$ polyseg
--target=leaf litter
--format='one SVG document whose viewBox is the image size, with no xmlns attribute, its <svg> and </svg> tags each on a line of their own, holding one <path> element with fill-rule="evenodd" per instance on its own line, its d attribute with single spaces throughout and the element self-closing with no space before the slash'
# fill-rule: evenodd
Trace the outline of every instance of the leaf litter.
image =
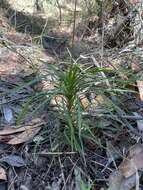
<svg viewBox="0 0 143 190">
<path fill-rule="evenodd" d="M 26 166 L 26 162 L 19 156 L 15 155 L 7 155 L 9 156 L 2 157 L 0 160 L 0 162 L 4 162 L 10 165 L 11 166 L 15 167 L 19 167 Z"/>
<path fill-rule="evenodd" d="M 16 122 L 17 115 L 22 111 L 23 105 L 34 91 L 33 87 L 24 84 L 25 80 L 29 80 L 35 73 L 29 66 L 29 56 L 36 65 L 39 60 L 47 60 L 55 65 L 55 58 L 48 56 L 43 52 L 39 53 L 39 49 L 32 44 L 30 47 L 22 44 L 31 42 L 29 38 L 24 37 L 15 31 L 15 33 L 5 35 L 5 39 L 12 44 L 13 52 L 5 47 L 0 47 L 0 55 L 1 59 L 0 66 L 0 121 L 0 142 L 8 145 L 8 149 L 4 149 L 3 155 L 0 155 L 0 180 L 8 181 L 8 188 L 0 183 L 0 189 L 22 190 L 61 189 L 63 185 L 69 190 L 93 189 L 98 190 L 104 189 L 113 190 L 130 190 L 134 187 L 138 188 L 138 180 L 141 179 L 141 171 L 143 167 L 142 161 L 143 157 L 143 151 L 142 144 L 136 142 L 142 138 L 142 120 L 134 120 L 133 116 L 137 117 L 142 116 L 142 111 L 143 107 L 141 103 L 142 99 L 142 81 L 136 80 L 139 96 L 128 98 L 131 106 L 138 105 L 135 111 L 129 106 L 120 104 L 117 106 L 123 106 L 123 112 L 119 112 L 115 115 L 118 110 L 107 109 L 108 100 L 105 97 L 95 94 L 92 100 L 84 95 L 81 99 L 81 103 L 83 107 L 84 112 L 94 118 L 94 124 L 101 119 L 100 125 L 96 130 L 97 136 L 101 138 L 105 145 L 104 149 L 98 147 L 98 144 L 93 145 L 91 141 L 87 142 L 87 150 L 84 152 L 87 162 L 84 166 L 83 160 L 79 158 L 77 152 L 68 152 L 66 148 L 60 141 L 56 135 L 59 131 L 59 125 L 54 124 L 55 118 L 49 117 L 46 121 L 40 116 L 35 114 L 35 118 L 25 118 L 18 126 Z M 109 61 L 109 65 L 114 63 L 117 71 L 120 65 L 126 63 L 122 56 L 123 52 L 128 60 L 128 52 L 122 51 L 119 56 L 108 49 L 105 53 L 102 61 L 106 66 Z M 134 121 L 133 126 L 139 135 L 137 138 L 133 132 L 129 130 L 129 126 L 131 117 Z M 131 63 L 131 69 L 135 72 L 139 72 L 141 68 L 136 65 L 136 58 Z M 122 79 L 128 79 L 128 75 L 119 71 Z M 98 47 L 91 47 L 95 49 L 95 55 L 91 57 L 98 56 Z M 46 134 L 48 134 L 48 138 L 44 144 L 40 142 L 44 142 Z M 102 72 L 102 77 L 106 79 L 106 75 Z M 59 151 L 62 146 L 63 152 Z M 106 84 L 110 84 L 107 79 Z M 44 129 L 49 127 L 49 131 Z M 100 130 L 104 127 L 104 132 Z M 4 167 L 6 163 L 9 167 Z M 30 112 L 34 109 L 32 106 Z M 126 118 L 128 113 L 130 117 Z M 101 67 L 98 63 L 97 67 Z M 94 105 L 90 105 L 92 101 Z M 114 113 L 111 118 L 111 113 Z M 59 163 L 59 158 L 62 161 Z M 39 138 L 39 140 L 33 140 Z M 128 151 L 128 155 L 125 153 Z M 108 188 L 104 188 L 108 185 Z M 111 99 L 115 96 L 113 95 Z"/>
<path fill-rule="evenodd" d="M 118 169 L 110 174 L 109 181 L 109 189 L 112 190 L 118 189 L 121 190 L 129 190 L 135 187 L 138 189 L 139 189 L 139 180 L 141 176 L 141 171 L 143 168 L 142 159 L 143 161 L 143 145 L 141 144 L 135 144 L 135 145 L 131 147 L 129 151 L 129 155 L 125 158 L 124 159 L 121 164 L 120 164 Z"/>
</svg>

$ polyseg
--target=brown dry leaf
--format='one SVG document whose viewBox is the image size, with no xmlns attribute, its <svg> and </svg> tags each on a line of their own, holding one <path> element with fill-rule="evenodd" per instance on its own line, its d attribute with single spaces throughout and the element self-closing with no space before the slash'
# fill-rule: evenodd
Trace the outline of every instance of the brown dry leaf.
<svg viewBox="0 0 143 190">
<path fill-rule="evenodd" d="M 53 83 L 46 81 L 42 80 L 40 84 L 41 85 L 41 89 L 44 91 L 50 90 L 55 88 L 55 87 L 54 83 Z"/>
<path fill-rule="evenodd" d="M 61 95 L 58 95 L 52 99 L 50 103 L 51 106 L 56 106 L 54 107 L 58 106 L 63 107 L 63 104 L 66 104 L 67 101 L 66 101 L 65 97 Z M 89 107 L 90 103 L 88 99 L 85 95 L 81 95 L 80 97 L 80 101 L 83 109 L 85 110 Z"/>
<path fill-rule="evenodd" d="M 131 190 L 134 186 L 135 188 L 136 182 L 136 175 L 132 175 L 131 177 L 127 178 L 124 177 L 121 172 L 117 170 L 118 171 L 113 171 L 110 176 L 109 179 L 109 186 L 108 190 Z"/>
<path fill-rule="evenodd" d="M 45 122 L 37 118 L 38 119 L 36 119 L 31 122 L 32 124 L 33 125 L 29 125 L 20 127 L 11 127 L 7 129 L 1 130 L 0 132 L 0 136 L 7 135 L 11 135 L 12 134 L 21 132 L 35 128 L 36 128 L 44 124 Z"/>
<path fill-rule="evenodd" d="M 123 176 L 127 178 L 131 176 L 137 172 L 138 170 L 143 168 L 143 145 L 139 144 L 137 144 L 132 147 L 131 148 L 129 152 L 129 156 L 123 161 L 119 167 L 119 169 L 123 175 Z"/>
<path fill-rule="evenodd" d="M 23 132 L 14 136 L 14 138 L 8 141 L 7 144 L 9 144 L 14 145 L 23 143 L 29 141 L 34 138 L 35 135 L 40 131 L 41 127 L 37 127 L 39 128 L 33 128 L 26 130 Z"/>
<path fill-rule="evenodd" d="M 131 66 L 132 71 L 136 73 L 140 71 L 141 70 L 140 65 L 134 62 L 133 63 L 132 61 Z"/>
<path fill-rule="evenodd" d="M 62 95 L 55 95 L 57 96 L 53 97 L 50 103 L 50 105 L 56 108 L 56 109 L 63 108 L 63 105 L 66 105 L 66 101 L 67 102 L 65 97 Z"/>
<path fill-rule="evenodd" d="M 5 169 L 0 166 L 0 180 L 5 180 L 6 182 L 7 178 Z"/>
<path fill-rule="evenodd" d="M 132 157 L 142 152 L 143 150 L 143 145 L 139 143 L 136 144 L 130 148 L 129 152 L 129 156 Z"/>
<path fill-rule="evenodd" d="M 94 108 L 96 109 L 101 107 L 101 106 L 105 105 L 105 104 L 107 100 L 107 98 L 103 95 L 104 96 L 100 95 L 97 95 L 96 97 L 91 100 L 93 107 Z"/>
<path fill-rule="evenodd" d="M 136 4 L 140 2 L 140 0 L 130 0 L 128 1 L 132 4 Z"/>
<path fill-rule="evenodd" d="M 0 131 L 0 135 L 2 136 L 3 135 L 10 135 L 15 133 L 22 132 L 25 130 L 30 129 L 28 128 L 33 128 L 33 126 L 26 126 L 22 127 L 14 128 L 14 127 L 6 129 Z M 36 127 L 36 126 L 35 125 L 35 127 Z"/>
<path fill-rule="evenodd" d="M 80 101 L 83 108 L 85 110 L 89 107 L 90 103 L 86 96 L 84 95 L 83 94 L 80 98 Z"/>
<path fill-rule="evenodd" d="M 141 101 L 143 101 L 143 81 L 141 81 L 137 80 L 137 85 L 139 92 Z"/>
<path fill-rule="evenodd" d="M 45 122 L 38 118 L 33 120 L 32 120 L 31 124 L 33 125 L 18 127 L 20 128 L 10 128 L 0 131 L 0 141 L 4 142 L 8 144 L 20 144 L 30 140 L 40 131 L 41 127 L 41 125 L 45 124 Z"/>
</svg>

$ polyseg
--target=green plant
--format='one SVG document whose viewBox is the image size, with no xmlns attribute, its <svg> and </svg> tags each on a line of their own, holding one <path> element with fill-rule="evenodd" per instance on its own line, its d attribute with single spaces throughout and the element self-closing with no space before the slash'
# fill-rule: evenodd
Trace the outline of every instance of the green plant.
<svg viewBox="0 0 143 190">
<path fill-rule="evenodd" d="M 46 63 L 46 70 L 45 74 L 41 73 L 36 77 L 35 81 L 40 81 L 38 80 L 44 81 L 53 86 L 53 88 L 38 92 L 33 96 L 29 98 L 28 102 L 23 105 L 23 110 L 19 115 L 17 120 L 19 124 L 21 119 L 23 119 L 28 111 L 30 105 L 34 104 L 36 108 L 31 114 L 33 115 L 37 112 L 43 107 L 47 105 L 50 107 L 52 100 L 56 100 L 56 104 L 57 110 L 59 117 L 62 122 L 62 129 L 66 143 L 71 145 L 73 151 L 83 152 L 83 139 L 87 138 L 95 142 L 97 140 L 89 127 L 83 119 L 82 114 L 83 109 L 80 100 L 80 96 L 87 93 L 94 85 L 95 80 L 93 76 L 94 70 L 97 72 L 102 69 L 95 68 L 97 69 L 91 68 L 81 67 L 79 64 L 75 63 L 69 65 L 62 66 L 64 65 L 50 65 Z"/>
<path fill-rule="evenodd" d="M 97 143 L 101 145 L 100 141 L 95 135 L 95 131 L 96 125 L 91 125 L 88 118 L 83 117 L 83 112 L 84 110 L 81 101 L 81 96 L 90 94 L 93 92 L 97 94 L 112 93 L 112 94 L 126 92 L 126 89 L 121 89 L 121 84 L 123 87 L 123 83 L 119 80 L 118 73 L 107 68 L 101 68 L 99 67 L 82 65 L 76 62 L 65 64 L 66 63 L 52 65 L 44 62 L 45 69 L 37 74 L 35 81 L 44 81 L 45 84 L 48 84 L 49 87 L 41 91 L 35 93 L 23 107 L 23 111 L 19 114 L 18 121 L 27 113 L 30 105 L 36 108 L 30 114 L 34 114 L 42 108 L 47 107 L 51 111 L 56 112 L 61 122 L 61 133 L 58 135 L 61 135 L 64 142 L 65 143 L 71 146 L 72 151 L 77 151 L 84 154 L 84 142 L 91 141 L 97 144 Z M 110 78 L 104 77 L 102 75 L 103 72 L 107 74 L 110 73 Z M 52 106 L 52 102 L 54 99 L 55 105 L 54 109 Z M 110 84 L 110 86 L 107 86 L 107 79 Z"/>
<path fill-rule="evenodd" d="M 73 64 L 72 64 L 62 71 L 57 67 L 53 67 L 48 69 L 48 70 L 52 76 L 54 70 L 54 75 L 55 75 L 52 80 L 52 84 L 53 82 L 55 87 L 53 91 L 49 92 L 56 97 L 56 96 L 60 96 L 61 98 L 60 102 L 57 102 L 57 107 L 58 105 L 60 115 L 65 124 L 64 129 L 64 134 L 67 141 L 71 146 L 73 150 L 80 151 L 83 149 L 82 138 L 83 132 L 84 130 L 84 135 L 86 131 L 87 133 L 87 128 L 83 122 L 82 115 L 82 107 L 80 101 L 80 95 L 87 92 L 91 81 L 87 78 L 85 70 L 82 70 L 79 65 L 77 63 Z"/>
</svg>

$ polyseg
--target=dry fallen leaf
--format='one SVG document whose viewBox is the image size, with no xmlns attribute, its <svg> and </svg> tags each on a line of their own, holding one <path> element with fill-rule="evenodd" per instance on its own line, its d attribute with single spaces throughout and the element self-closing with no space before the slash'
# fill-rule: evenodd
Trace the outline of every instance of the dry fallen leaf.
<svg viewBox="0 0 143 190">
<path fill-rule="evenodd" d="M 6 129 L 0 131 L 0 136 L 5 135 L 10 135 L 16 133 L 22 132 L 30 129 L 36 128 L 44 124 L 44 122 L 42 120 L 38 119 L 37 120 L 37 124 L 35 119 L 35 124 L 33 119 L 32 123 L 31 121 L 32 125 L 22 126 L 23 127 L 18 127 L 12 126 L 14 127 L 11 126 L 10 128 Z"/>
<path fill-rule="evenodd" d="M 44 123 L 45 122 L 39 119 L 37 119 L 32 121 L 32 125 L 19 127 L 20 128 L 10 128 L 0 131 L 0 139 L 1 141 L 6 143 L 9 144 L 20 144 L 26 142 L 30 140 L 40 131 L 41 127 Z M 35 122 L 37 121 L 37 123 L 33 123 Z"/>
<path fill-rule="evenodd" d="M 137 85 L 139 92 L 141 101 L 143 101 L 143 81 L 141 81 L 137 80 Z"/>
<path fill-rule="evenodd" d="M 107 98 L 103 95 L 104 96 L 100 95 L 98 95 L 91 100 L 92 104 L 92 109 L 97 111 L 98 110 L 102 109 L 108 101 Z"/>
<path fill-rule="evenodd" d="M 129 156 L 132 157 L 142 152 L 143 150 L 143 145 L 139 143 L 136 144 L 130 148 L 129 152 Z"/>
<path fill-rule="evenodd" d="M 109 179 L 109 186 L 108 190 L 131 190 L 134 186 L 135 188 L 136 182 L 136 175 L 132 175 L 131 177 L 127 178 L 125 178 L 119 170 L 115 170 L 117 171 L 113 171 L 110 176 Z"/>
<path fill-rule="evenodd" d="M 85 95 L 81 95 L 83 96 L 80 96 L 80 101 L 83 108 L 85 110 L 89 107 L 90 103 L 88 99 Z"/>
<path fill-rule="evenodd" d="M 19 134 L 15 135 L 12 139 L 7 142 L 7 144 L 9 144 L 14 145 L 23 143 L 28 141 L 34 138 L 35 135 L 40 131 L 41 127 L 37 127 L 39 128 L 35 128 L 27 130 Z"/>
<path fill-rule="evenodd" d="M 128 1 L 132 4 L 136 4 L 140 2 L 140 0 L 130 0 Z"/>
<path fill-rule="evenodd" d="M 13 112 L 10 106 L 6 105 L 4 105 L 3 107 L 2 105 L 3 111 L 4 119 L 7 124 L 13 124 L 14 123 L 14 119 Z"/>
<path fill-rule="evenodd" d="M 15 155 L 7 155 L 9 156 L 2 157 L 0 160 L 0 162 L 5 162 L 10 165 L 12 166 L 19 167 L 26 166 L 26 162 L 23 160 L 24 159 L 19 156 Z"/>
<path fill-rule="evenodd" d="M 5 180 L 6 182 L 7 178 L 5 169 L 0 166 L 0 180 Z"/>
<path fill-rule="evenodd" d="M 131 63 L 131 68 L 134 73 L 136 73 L 140 71 L 141 69 L 140 64 L 136 61 L 135 61 Z"/>
<path fill-rule="evenodd" d="M 55 97 L 51 100 L 50 105 L 56 107 L 54 108 L 58 107 L 56 108 L 60 107 L 63 107 L 63 104 L 66 104 L 66 100 L 63 96 L 59 95 Z M 78 98 L 80 98 L 80 101 L 83 109 L 86 110 L 87 110 L 88 106 L 89 108 L 90 103 L 88 99 L 85 95 L 82 95 Z"/>
<path fill-rule="evenodd" d="M 123 176 L 127 178 L 131 176 L 137 172 L 138 170 L 143 168 L 143 145 L 139 144 L 134 145 L 133 147 L 131 147 L 128 157 L 123 161 L 119 167 L 119 169 L 123 175 Z"/>
</svg>

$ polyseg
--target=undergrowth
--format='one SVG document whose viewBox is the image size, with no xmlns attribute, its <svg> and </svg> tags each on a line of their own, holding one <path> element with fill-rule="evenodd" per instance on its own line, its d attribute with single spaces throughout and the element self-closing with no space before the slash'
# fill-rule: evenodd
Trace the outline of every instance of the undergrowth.
<svg viewBox="0 0 143 190">
<path fill-rule="evenodd" d="M 53 65 L 43 62 L 44 66 L 44 72 L 39 72 L 34 80 L 29 82 L 33 83 L 39 81 L 44 82 L 45 87 L 39 91 L 35 92 L 35 93 L 23 106 L 23 110 L 19 115 L 17 121 L 20 122 L 26 115 L 28 112 L 28 115 L 33 115 L 43 109 L 48 111 L 46 113 L 53 112 L 60 121 L 60 128 L 57 133 L 55 138 L 60 139 L 56 146 L 57 147 L 61 144 L 70 145 L 72 151 L 76 151 L 84 155 L 85 143 L 88 142 L 102 146 L 101 139 L 96 136 L 96 131 L 98 127 L 103 130 L 105 130 L 104 126 L 100 126 L 98 120 L 91 119 L 90 113 L 92 109 L 92 101 L 89 101 L 89 105 L 88 105 L 91 109 L 86 110 L 86 109 L 82 102 L 82 96 L 87 100 L 91 94 L 99 95 L 103 96 L 104 95 L 113 96 L 118 93 L 123 93 L 129 90 L 124 87 L 131 81 L 127 80 L 121 82 L 119 75 L 119 71 L 114 71 L 108 68 L 99 68 L 92 65 L 91 66 L 83 65 L 79 63 L 73 61 L 71 62 Z M 115 112 L 114 108 L 106 102 L 106 108 L 108 111 L 108 115 L 106 111 L 101 109 L 100 115 L 103 115 L 104 119 L 104 114 L 109 116 L 117 123 L 120 121 L 115 117 L 112 118 Z M 106 73 L 110 78 L 101 76 L 101 72 Z M 31 108 L 35 107 L 34 111 L 29 112 L 29 108 L 33 107 Z M 110 86 L 107 86 L 107 79 L 110 84 Z M 112 125 L 111 129 L 115 127 Z"/>
</svg>

